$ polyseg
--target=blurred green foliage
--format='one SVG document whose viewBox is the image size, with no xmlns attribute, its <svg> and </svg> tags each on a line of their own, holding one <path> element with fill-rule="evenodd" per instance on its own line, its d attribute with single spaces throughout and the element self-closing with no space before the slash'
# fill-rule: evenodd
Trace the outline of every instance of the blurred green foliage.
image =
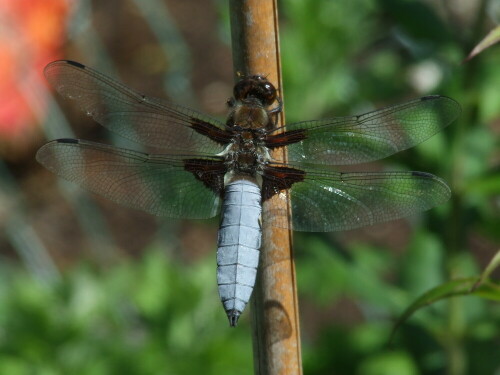
<svg viewBox="0 0 500 375">
<path fill-rule="evenodd" d="M 101 271 L 89 264 L 82 264 L 70 272 L 59 282 L 48 286 L 38 283 L 17 268 L 7 264 L 2 266 L 0 274 L 0 373 L 12 375 L 37 374 L 216 374 L 226 373 L 252 374 L 251 342 L 244 324 L 240 329 L 228 329 L 227 319 L 221 308 L 217 295 L 213 259 L 206 259 L 186 267 L 181 267 L 158 251 L 150 249 L 140 261 L 126 260 L 106 271 Z"/>
<path fill-rule="evenodd" d="M 399 329 L 392 347 L 387 344 L 394 320 L 422 293 L 454 277 L 478 276 L 487 258 L 475 244 L 485 242 L 490 250 L 500 246 L 498 137 L 500 113 L 500 50 L 493 47 L 465 64 L 461 63 L 489 20 L 484 7 L 479 6 L 472 13 L 415 0 L 378 0 L 333 1 L 281 0 L 280 5 L 284 94 L 288 121 L 357 114 L 427 94 L 446 94 L 462 104 L 463 116 L 442 133 L 419 146 L 384 162 L 388 169 L 423 170 L 447 179 L 454 193 L 450 202 L 411 221 L 411 230 L 406 239 L 403 255 L 391 252 L 392 240 L 401 234 L 386 231 L 385 240 L 376 245 L 362 238 L 347 241 L 328 234 L 296 234 L 297 274 L 301 302 L 304 374 L 408 375 L 419 374 L 493 374 L 500 371 L 500 305 L 475 297 L 456 298 L 438 303 L 420 311 Z M 252 374 L 253 370 L 249 312 L 245 313 L 238 328 L 230 330 L 216 292 L 214 254 L 188 265 L 148 247 L 138 261 L 129 259 L 104 269 L 89 263 L 66 269 L 61 281 L 43 284 L 17 266 L 4 261 L 0 268 L 0 374 Z"/>
</svg>

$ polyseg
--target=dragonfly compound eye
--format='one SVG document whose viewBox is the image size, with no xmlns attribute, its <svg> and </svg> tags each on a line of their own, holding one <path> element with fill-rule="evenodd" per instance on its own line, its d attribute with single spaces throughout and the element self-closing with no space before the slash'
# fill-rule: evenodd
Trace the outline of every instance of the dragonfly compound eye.
<svg viewBox="0 0 500 375">
<path fill-rule="evenodd" d="M 277 96 L 277 92 L 275 88 L 265 77 L 258 75 L 253 76 L 245 77 L 236 84 L 234 88 L 234 96 L 236 100 L 244 101 L 247 99 L 254 98 L 259 100 L 264 106 L 268 106 L 272 104 L 276 100 Z"/>
</svg>

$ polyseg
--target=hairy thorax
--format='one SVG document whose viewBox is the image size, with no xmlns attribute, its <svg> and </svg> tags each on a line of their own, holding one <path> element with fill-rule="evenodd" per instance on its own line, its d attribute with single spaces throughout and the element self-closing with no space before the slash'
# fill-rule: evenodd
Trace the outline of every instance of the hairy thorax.
<svg viewBox="0 0 500 375">
<path fill-rule="evenodd" d="M 269 151 L 264 145 L 264 141 L 266 130 L 273 126 L 272 121 L 267 111 L 261 104 L 256 101 L 232 103 L 232 110 L 227 121 L 227 125 L 231 129 L 234 136 L 233 141 L 224 152 L 226 159 L 226 163 L 232 173 L 239 174 L 244 174 L 250 177 L 255 177 L 255 173 L 261 170 L 269 159 Z"/>
</svg>

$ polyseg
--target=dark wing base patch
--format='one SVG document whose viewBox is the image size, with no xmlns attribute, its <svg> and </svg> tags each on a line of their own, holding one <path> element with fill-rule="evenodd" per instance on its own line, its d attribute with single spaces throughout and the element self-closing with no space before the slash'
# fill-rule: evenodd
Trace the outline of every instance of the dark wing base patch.
<svg viewBox="0 0 500 375">
<path fill-rule="evenodd" d="M 272 149 L 285 146 L 302 141 L 307 137 L 305 129 L 297 129 L 295 130 L 287 131 L 283 133 L 278 134 L 269 136 L 266 137 L 265 143 L 266 147 Z"/>
<path fill-rule="evenodd" d="M 263 175 L 262 198 L 263 202 L 269 199 L 283 190 L 288 189 L 295 183 L 303 181 L 307 172 L 298 169 L 287 167 L 269 166 L 266 167 Z"/>
<path fill-rule="evenodd" d="M 232 134 L 227 131 L 221 129 L 205 121 L 192 117 L 191 120 L 191 127 L 198 133 L 202 135 L 206 136 L 212 140 L 222 145 L 226 145 L 232 141 Z"/>
<path fill-rule="evenodd" d="M 224 176 L 227 171 L 227 169 L 223 161 L 219 161 L 206 159 L 183 159 L 185 170 L 192 173 L 195 178 L 203 183 L 203 184 L 222 198 L 224 194 Z"/>
</svg>

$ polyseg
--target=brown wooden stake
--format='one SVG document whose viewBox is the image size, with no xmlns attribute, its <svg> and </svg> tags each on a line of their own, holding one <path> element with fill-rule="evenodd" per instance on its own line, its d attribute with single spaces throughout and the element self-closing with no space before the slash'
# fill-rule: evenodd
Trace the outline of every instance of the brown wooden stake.
<svg viewBox="0 0 500 375">
<path fill-rule="evenodd" d="M 300 339 L 295 272 L 292 249 L 292 236 L 289 230 L 273 228 L 264 222 L 260 264 L 253 298 L 252 321 L 255 375 L 302 375 Z M 260 74 L 264 75 L 278 88 L 282 99 L 281 66 L 279 48 L 277 9 L 276 0 L 230 0 L 232 46 L 234 71 L 236 75 Z M 266 216 L 266 211 L 290 212 L 289 205 L 275 196 L 264 204 L 262 216 Z M 286 161 L 286 154 L 282 151 L 278 154 L 274 153 L 273 158 Z M 283 124 L 284 116 L 282 112 L 279 123 Z"/>
</svg>

